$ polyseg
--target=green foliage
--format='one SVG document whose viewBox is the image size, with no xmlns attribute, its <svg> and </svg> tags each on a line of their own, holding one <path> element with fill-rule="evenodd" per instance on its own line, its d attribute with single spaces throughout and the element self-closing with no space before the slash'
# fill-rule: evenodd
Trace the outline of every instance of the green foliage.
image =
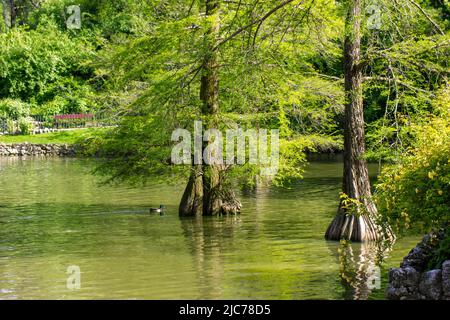
<svg viewBox="0 0 450 320">
<path fill-rule="evenodd" d="M 170 136 L 171 131 L 165 129 L 165 124 L 152 117 L 136 116 L 128 116 L 123 120 L 122 125 L 105 131 L 99 134 L 94 135 L 83 141 L 84 151 L 85 155 L 93 155 L 109 159 L 104 164 L 96 170 L 97 173 L 102 174 L 108 177 L 108 181 L 120 181 L 127 180 L 132 183 L 142 183 L 152 176 L 157 176 L 164 177 L 164 174 L 180 171 L 180 166 L 169 166 L 172 146 Z"/>
<path fill-rule="evenodd" d="M 340 197 L 341 207 L 344 211 L 346 215 L 352 215 L 359 216 L 367 214 L 367 209 L 365 205 L 357 199 L 351 198 L 346 194 L 341 192 Z"/>
<path fill-rule="evenodd" d="M 287 183 L 291 183 L 295 179 L 299 179 L 303 178 L 304 166 L 306 163 L 306 156 L 304 152 L 306 148 L 312 148 L 313 144 L 309 141 L 301 137 L 297 139 L 287 140 L 280 140 L 280 158 L 278 172 L 276 176 L 274 181 L 275 185 L 283 185 Z"/>
<path fill-rule="evenodd" d="M 307 10 L 312 19 L 326 19 L 327 28 L 320 30 L 308 25 L 304 19 L 306 13 L 289 5 L 259 27 L 244 31 L 241 37 L 236 37 L 220 46 L 220 130 L 229 127 L 281 129 L 282 145 L 280 154 L 282 161 L 279 173 L 280 180 L 301 177 L 305 148 L 313 150 L 313 144 L 297 139 L 300 135 L 325 134 L 336 131 L 339 124 L 337 118 L 343 111 L 343 93 L 335 78 L 321 77 L 317 65 L 327 68 L 334 63 L 339 64 L 339 45 L 321 36 L 335 36 L 339 34 L 337 19 L 332 19 L 336 7 L 328 1 L 307 1 Z M 146 174 L 152 166 L 158 171 L 161 166 L 160 160 L 170 156 L 170 132 L 177 127 L 191 129 L 194 120 L 205 120 L 200 111 L 199 91 L 202 61 L 208 50 L 204 37 L 205 31 L 209 29 L 211 21 L 198 14 L 204 10 L 195 3 L 181 2 L 176 5 L 168 2 L 164 10 L 173 11 L 172 15 L 161 15 L 160 11 L 153 11 L 151 20 L 155 22 L 153 32 L 132 37 L 122 43 L 109 46 L 102 52 L 96 65 L 98 73 L 105 78 L 106 98 L 109 105 L 114 105 L 118 113 L 124 115 L 119 128 L 103 141 L 99 137 L 93 145 L 106 150 L 112 155 L 117 148 L 119 157 L 123 159 L 124 155 L 120 150 L 126 150 L 126 161 L 108 161 L 100 171 L 119 179 L 125 179 Z M 226 38 L 229 34 L 252 21 L 255 14 L 265 14 L 273 4 L 255 2 L 254 12 L 244 10 L 236 4 L 224 4 L 221 8 L 221 39 Z M 293 9 L 300 22 L 290 27 L 282 18 Z M 250 181 L 257 170 L 248 166 L 240 170 L 247 173 Z M 290 28 L 289 32 L 272 34 L 278 23 L 280 28 Z M 326 50 L 317 49 L 315 42 L 323 40 Z M 148 159 L 150 149 L 155 149 L 155 159 Z M 152 139 L 141 139 L 137 137 L 152 135 Z M 315 43 L 307 43 L 312 35 Z M 128 118 L 138 116 L 132 122 Z M 301 49 L 295 46 L 302 42 Z"/>
<path fill-rule="evenodd" d="M 204 18 L 202 2 L 194 1 L 157 0 L 77 1 L 82 13 L 82 29 L 68 31 L 65 24 L 67 17 L 66 6 L 74 4 L 72 0 L 45 0 L 37 10 L 23 5 L 24 11 L 19 14 L 23 25 L 0 34 L 0 119 L 4 126 L 17 127 L 19 119 L 38 114 L 49 117 L 56 113 L 81 113 L 102 110 L 115 115 L 119 126 L 86 141 L 87 153 L 110 157 L 99 171 L 115 179 L 141 181 L 153 173 L 174 172 L 168 162 L 171 148 L 170 133 L 176 128 L 192 129 L 193 120 L 207 120 L 201 113 L 199 94 L 202 61 L 210 49 L 205 34 L 211 26 L 211 19 Z M 260 21 L 272 9 L 283 1 L 221 1 L 219 45 L 220 129 L 231 127 L 281 129 L 281 165 L 275 183 L 288 185 L 289 181 L 301 177 L 306 152 L 342 151 L 342 126 L 344 106 L 342 55 L 344 22 L 347 8 L 347 1 L 307 0 L 298 5 L 293 1 Z M 408 0 L 377 0 L 382 9 L 381 29 L 369 29 L 367 13 L 363 18 L 362 65 L 365 78 L 364 93 L 368 159 L 404 163 L 403 154 L 409 154 L 407 158 L 420 157 L 420 152 L 411 148 L 433 150 L 426 142 L 420 147 L 415 141 L 426 139 L 420 129 L 427 126 L 430 115 L 435 115 L 432 127 L 445 117 L 442 110 L 449 101 L 433 102 L 437 90 L 447 81 L 449 74 L 449 10 L 448 1 L 416 0 L 444 32 L 439 32 L 422 12 Z M 245 181 L 253 180 L 259 169 L 251 166 L 233 169 L 231 174 Z"/>
<path fill-rule="evenodd" d="M 24 117 L 28 117 L 30 113 L 30 106 L 29 104 L 17 99 L 8 98 L 0 100 L 0 121 L 9 119 L 13 120 L 17 120 Z"/>
<path fill-rule="evenodd" d="M 4 129 L 6 128 L 6 131 L 11 134 L 14 134 L 16 131 L 16 121 L 9 119 L 6 121 L 6 125 Z"/>
<path fill-rule="evenodd" d="M 89 44 L 84 41 L 70 38 L 66 33 L 59 31 L 51 21 L 47 21 L 45 24 L 39 25 L 36 30 L 27 30 L 23 28 L 12 29 L 9 33 L 0 35 L 0 95 L 4 97 L 10 97 L 14 99 L 20 99 L 33 105 L 33 111 L 41 113 L 80 112 L 86 111 L 89 97 L 87 93 L 92 90 L 84 79 L 89 76 L 89 68 L 84 67 L 84 62 L 90 58 L 91 54 Z"/>
<path fill-rule="evenodd" d="M 84 81 L 70 77 L 63 77 L 60 81 L 50 84 L 46 87 L 45 91 L 37 95 L 33 100 L 35 102 L 32 109 L 32 114 L 46 115 L 80 113 L 86 113 L 91 112 L 97 109 L 98 105 L 96 101 L 97 96 L 91 86 Z"/>
<path fill-rule="evenodd" d="M 417 230 L 426 231 L 433 227 L 439 227 L 443 224 L 448 223 L 450 219 L 450 124 L 448 120 L 450 113 L 449 92 L 448 88 L 443 91 L 436 104 L 442 111 L 441 117 L 432 116 L 427 125 L 413 126 L 418 140 L 398 164 L 389 166 L 383 170 L 377 185 L 377 201 L 379 209 L 385 219 L 399 230 L 404 230 L 411 227 Z"/>
<path fill-rule="evenodd" d="M 445 261 L 450 259 L 450 237 L 449 232 L 448 234 L 449 229 L 447 229 L 447 233 L 444 238 L 445 239 L 440 240 L 427 266 L 427 270 L 438 269 L 442 268 L 442 263 Z"/>
<path fill-rule="evenodd" d="M 32 120 L 29 118 L 20 118 L 18 121 L 18 125 L 20 133 L 24 135 L 26 135 L 30 134 L 31 131 L 33 126 L 32 124 Z"/>
<path fill-rule="evenodd" d="M 13 99 L 8 98 L 0 100 L 0 133 L 5 131 L 12 134 L 16 133 L 19 129 L 21 131 L 28 132 L 31 128 L 31 124 L 27 117 L 30 115 L 30 105 L 18 99 Z M 25 121 L 29 123 L 29 125 L 25 125 Z"/>
<path fill-rule="evenodd" d="M 448 25 L 444 17 L 439 14 L 435 1 L 414 1 L 422 6 L 420 11 L 411 1 L 391 1 L 379 0 L 375 2 L 381 9 L 381 29 L 371 29 L 364 27 L 363 47 L 364 71 L 366 78 L 364 86 L 365 104 L 365 117 L 367 124 L 368 152 L 367 157 L 371 160 L 396 162 L 413 144 L 415 139 L 411 127 L 415 125 L 421 125 L 428 116 L 434 112 L 432 101 L 439 88 L 445 84 L 450 74 L 448 59 L 450 51 Z M 443 34 L 430 22 L 429 17 L 442 30 Z"/>
</svg>

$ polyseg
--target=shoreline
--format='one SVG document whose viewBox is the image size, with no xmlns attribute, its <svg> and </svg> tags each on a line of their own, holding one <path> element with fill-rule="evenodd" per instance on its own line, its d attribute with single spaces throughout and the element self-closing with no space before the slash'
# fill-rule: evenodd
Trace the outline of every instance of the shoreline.
<svg viewBox="0 0 450 320">
<path fill-rule="evenodd" d="M 10 143 L 0 142 L 0 157 L 10 157 L 41 156 L 78 157 L 87 157 L 83 155 L 82 148 L 79 144 L 61 143 L 31 143 L 27 142 L 15 143 Z M 321 160 L 332 160 L 342 158 L 342 150 L 330 148 L 325 149 L 320 149 L 316 152 L 312 152 L 308 150 L 305 151 L 308 161 Z"/>
<path fill-rule="evenodd" d="M 15 157 L 38 156 L 48 156 L 71 157 L 76 157 L 79 152 L 79 146 L 74 144 L 60 144 L 56 143 L 46 144 L 42 144 L 30 143 L 27 142 L 23 143 L 0 143 L 0 157 Z"/>
</svg>

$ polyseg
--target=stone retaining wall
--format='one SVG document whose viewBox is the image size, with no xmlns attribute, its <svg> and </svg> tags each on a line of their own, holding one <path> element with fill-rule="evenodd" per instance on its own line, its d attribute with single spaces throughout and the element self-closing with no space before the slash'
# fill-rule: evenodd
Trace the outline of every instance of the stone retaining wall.
<svg viewBox="0 0 450 320">
<path fill-rule="evenodd" d="M 36 144 L 24 143 L 6 144 L 0 143 L 0 156 L 36 156 L 40 155 L 47 156 L 55 156 L 68 157 L 75 156 L 77 152 L 77 148 L 73 145 L 63 144 Z"/>
<path fill-rule="evenodd" d="M 391 268 L 389 274 L 389 285 L 387 291 L 387 298 L 393 300 L 450 300 L 450 260 L 446 260 L 442 265 L 441 269 L 425 271 L 425 269 L 437 244 L 444 237 L 443 233 L 436 235 L 432 234 L 425 236 L 421 242 L 409 252 L 409 253 L 403 260 L 399 268 Z"/>
</svg>

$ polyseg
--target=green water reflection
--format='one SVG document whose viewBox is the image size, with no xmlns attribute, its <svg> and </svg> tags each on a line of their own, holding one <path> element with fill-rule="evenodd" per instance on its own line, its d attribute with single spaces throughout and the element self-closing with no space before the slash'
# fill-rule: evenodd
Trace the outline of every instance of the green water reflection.
<svg viewBox="0 0 450 320">
<path fill-rule="evenodd" d="M 369 290 L 364 285 L 373 268 L 374 250 L 357 244 L 346 247 L 323 239 L 324 231 L 336 211 L 341 179 L 341 163 L 337 161 L 314 162 L 308 167 L 304 180 L 300 181 L 290 190 L 275 188 L 259 188 L 255 191 L 242 192 L 241 197 L 244 207 L 241 216 L 197 219 L 179 219 L 176 209 L 184 186 L 180 184 L 170 185 L 153 184 L 143 187 L 115 186 L 99 186 L 97 178 L 90 174 L 93 164 L 91 160 L 69 159 L 26 159 L 0 158 L 0 299 L 298 299 L 331 299 L 382 298 L 386 283 L 386 269 L 397 265 L 401 259 L 417 241 L 417 237 L 400 239 L 381 265 L 382 276 L 381 289 Z M 67 266 L 76 265 L 81 268 L 81 290 L 70 290 L 66 288 Z M 168 213 L 164 216 L 148 214 L 147 207 L 166 204 Z"/>
</svg>

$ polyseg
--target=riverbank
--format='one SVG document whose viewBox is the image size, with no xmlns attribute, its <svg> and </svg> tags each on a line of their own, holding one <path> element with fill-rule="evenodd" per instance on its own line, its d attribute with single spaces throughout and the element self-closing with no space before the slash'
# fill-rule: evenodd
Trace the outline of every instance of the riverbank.
<svg viewBox="0 0 450 320">
<path fill-rule="evenodd" d="M 425 236 L 422 241 L 415 246 L 403 260 L 399 268 L 391 268 L 389 274 L 389 285 L 387 291 L 387 298 L 391 300 L 450 300 L 450 257 L 442 262 L 438 268 L 427 268 L 430 261 L 439 249 L 439 243 L 444 241 L 445 235 L 443 231 L 435 234 L 432 233 Z"/>
<path fill-rule="evenodd" d="M 77 155 L 78 147 L 76 144 L 34 144 L 26 142 L 24 143 L 18 143 L 8 144 L 0 143 L 0 156 L 54 156 L 69 157 L 73 157 Z"/>
<path fill-rule="evenodd" d="M 0 156 L 8 157 L 9 156 L 50 156 L 71 157 L 80 156 L 82 148 L 81 145 L 87 138 L 100 134 L 106 128 L 90 128 L 86 129 L 77 129 L 33 135 L 6 135 L 0 136 Z"/>
<path fill-rule="evenodd" d="M 67 156 L 97 156 L 97 152 L 88 151 L 87 154 L 82 154 L 83 146 L 86 146 L 85 150 L 89 150 L 89 143 L 85 143 L 91 138 L 102 134 L 106 128 L 90 128 L 88 129 L 76 129 L 68 131 L 54 132 L 36 135 L 8 135 L 0 136 L 0 156 L 31 156 L 44 155 Z M 304 151 L 309 161 L 328 160 L 334 160 L 342 154 L 343 150 L 343 146 L 342 139 L 338 137 L 331 137 L 315 135 L 306 135 L 301 137 L 305 147 Z"/>
</svg>

